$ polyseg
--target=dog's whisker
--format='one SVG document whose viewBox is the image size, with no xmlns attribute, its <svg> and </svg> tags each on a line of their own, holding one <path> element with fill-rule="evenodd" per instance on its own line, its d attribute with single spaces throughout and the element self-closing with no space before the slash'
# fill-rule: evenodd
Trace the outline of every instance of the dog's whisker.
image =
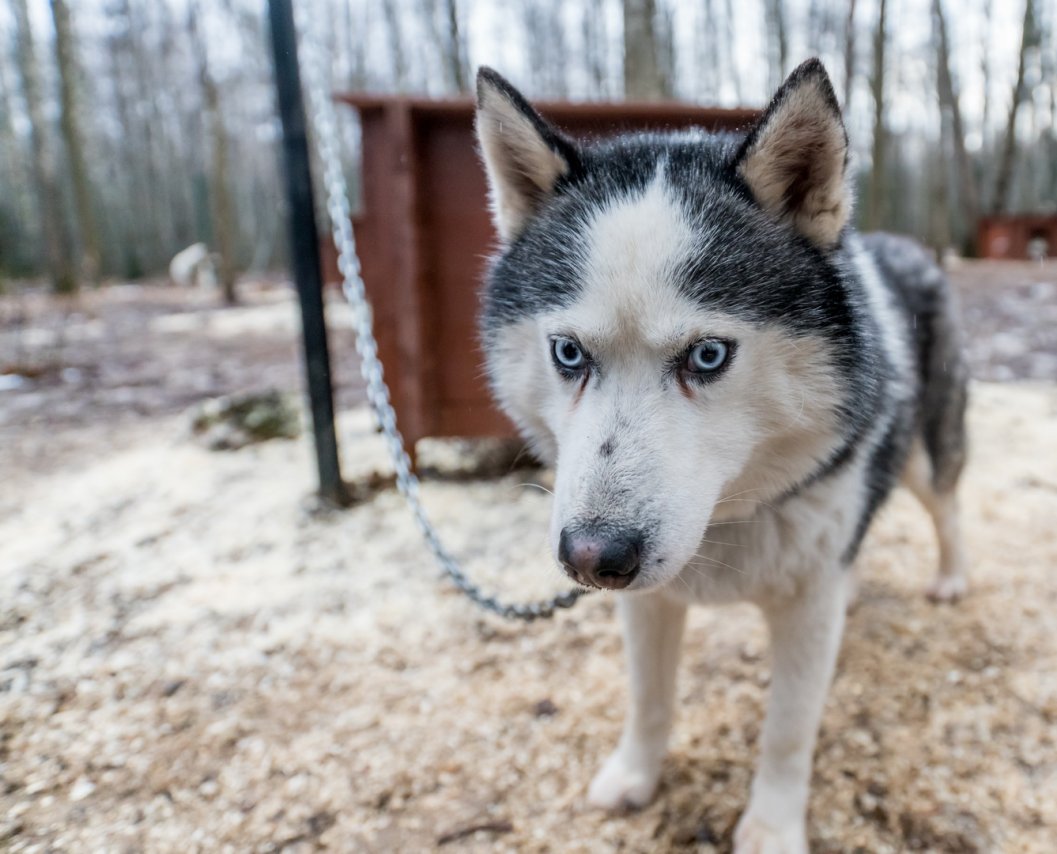
<svg viewBox="0 0 1057 854">
<path fill-rule="evenodd" d="M 684 570 L 689 570 L 701 577 L 710 580 L 714 577 L 703 571 L 703 568 L 693 566 L 692 564 L 687 564 Z M 690 588 L 684 578 L 683 580 L 689 590 Z M 682 573 L 675 577 L 682 579 Z"/>
<path fill-rule="evenodd" d="M 687 564 L 684 568 L 692 571 L 703 577 L 709 578 L 712 577 L 710 574 L 705 571 L 706 567 L 697 566 L 691 562 Z"/>
<path fill-rule="evenodd" d="M 515 487 L 529 487 L 538 489 L 554 497 L 554 492 L 539 484 L 530 482 L 521 482 L 523 483 L 514 484 Z"/>
<path fill-rule="evenodd" d="M 709 567 L 698 566 L 692 564 L 688 564 L 685 568 L 696 574 L 696 575 L 709 581 L 715 580 L 716 576 L 713 572 L 708 572 Z"/>
<path fill-rule="evenodd" d="M 725 497 L 719 500 L 721 501 L 732 499 L 749 493 L 763 490 L 763 486 L 758 488 L 749 488 Z"/>
<path fill-rule="evenodd" d="M 731 565 L 708 555 L 698 553 L 693 557 L 700 559 L 725 567 L 744 575 L 748 574 L 745 570 Z"/>
<path fill-rule="evenodd" d="M 765 501 L 757 499 L 737 498 L 728 498 L 726 499 L 722 499 L 716 502 L 717 505 L 730 502 L 741 502 L 752 503 L 764 506 L 772 510 L 776 510 L 776 508 L 771 504 Z"/>
<path fill-rule="evenodd" d="M 806 394 L 803 389 L 800 390 L 801 398 L 801 402 L 799 411 L 796 417 L 792 422 L 791 426 L 798 424 L 804 412 L 806 403 Z"/>
<path fill-rule="evenodd" d="M 525 442 L 519 450 L 510 464 L 508 471 L 511 472 L 516 468 L 518 463 L 524 455 L 530 451 L 530 445 Z"/>
</svg>

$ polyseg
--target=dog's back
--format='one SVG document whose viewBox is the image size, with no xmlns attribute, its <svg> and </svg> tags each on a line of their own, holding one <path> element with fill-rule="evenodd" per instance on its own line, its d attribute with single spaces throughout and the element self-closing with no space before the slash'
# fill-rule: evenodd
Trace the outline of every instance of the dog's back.
<svg viewBox="0 0 1057 854">
<path fill-rule="evenodd" d="M 942 492 L 953 487 L 964 465 L 966 448 L 964 418 L 967 396 L 968 368 L 963 354 L 956 311 L 956 299 L 947 278 L 928 252 L 918 243 L 908 238 L 884 233 L 874 233 L 861 236 L 862 244 L 873 260 L 886 285 L 894 296 L 910 335 L 918 375 L 919 389 L 916 424 L 930 461 L 935 488 Z"/>
<path fill-rule="evenodd" d="M 939 555 L 938 572 L 927 594 L 937 602 L 961 598 L 968 589 L 965 562 L 960 543 L 956 489 L 966 458 L 965 414 L 969 373 L 959 334 L 955 295 L 944 273 L 921 245 L 905 237 L 882 233 L 862 235 L 859 240 L 898 312 L 914 368 L 914 386 L 911 419 L 901 441 L 895 439 L 886 446 L 899 448 L 890 465 L 875 465 L 871 478 L 885 487 L 877 491 L 876 503 L 880 503 L 900 476 L 929 513 L 935 525 Z"/>
</svg>

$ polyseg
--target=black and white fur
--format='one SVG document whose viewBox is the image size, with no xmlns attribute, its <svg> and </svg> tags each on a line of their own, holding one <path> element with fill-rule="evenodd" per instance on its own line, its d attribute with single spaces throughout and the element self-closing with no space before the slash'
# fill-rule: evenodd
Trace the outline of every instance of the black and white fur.
<svg viewBox="0 0 1057 854">
<path fill-rule="evenodd" d="M 966 376 L 944 278 L 923 250 L 908 240 L 885 235 L 857 236 L 851 229 L 846 136 L 836 100 L 822 63 L 811 59 L 790 75 L 756 125 L 745 134 L 639 133 L 591 143 L 573 142 L 543 120 L 511 85 L 489 68 L 479 72 L 477 130 L 502 245 L 490 268 L 481 319 L 488 371 L 496 395 L 538 453 L 557 468 L 551 542 L 568 573 L 584 583 L 619 589 L 631 683 L 631 705 L 620 744 L 590 785 L 589 800 L 608 809 L 646 804 L 655 792 L 670 728 L 680 640 L 687 604 L 751 600 L 763 610 L 771 632 L 774 674 L 752 797 L 735 833 L 737 852 L 805 852 L 805 820 L 813 749 L 853 584 L 850 566 L 874 514 L 901 477 L 922 501 L 937 524 L 941 568 L 931 591 L 936 599 L 954 599 L 966 591 L 954 494 L 964 458 Z"/>
</svg>

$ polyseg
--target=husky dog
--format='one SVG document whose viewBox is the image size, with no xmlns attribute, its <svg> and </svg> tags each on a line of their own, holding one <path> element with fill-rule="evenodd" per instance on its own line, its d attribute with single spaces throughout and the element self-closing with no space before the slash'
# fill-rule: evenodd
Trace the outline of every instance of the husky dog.
<svg viewBox="0 0 1057 854">
<path fill-rule="evenodd" d="M 850 565 L 879 506 L 901 477 L 932 515 L 939 538 L 939 572 L 930 592 L 938 600 L 955 599 L 966 590 L 954 495 L 965 456 L 964 416 L 967 378 L 944 276 L 922 249 L 908 240 L 886 235 L 858 236 L 851 230 L 847 137 L 828 75 L 817 59 L 794 71 L 747 134 L 638 133 L 590 143 L 573 142 L 545 121 L 507 81 L 487 67 L 478 72 L 476 125 L 501 246 L 489 270 L 481 323 L 489 377 L 498 399 L 542 458 L 557 468 L 550 542 L 565 572 L 582 585 L 618 591 L 630 674 L 630 708 L 619 744 L 590 785 L 589 800 L 608 809 L 647 804 L 655 792 L 671 725 L 677 661 L 687 605 L 748 600 L 760 607 L 770 628 L 773 666 L 769 703 L 751 798 L 734 835 L 736 852 L 806 852 L 805 822 L 813 750 L 852 586 Z"/>
</svg>

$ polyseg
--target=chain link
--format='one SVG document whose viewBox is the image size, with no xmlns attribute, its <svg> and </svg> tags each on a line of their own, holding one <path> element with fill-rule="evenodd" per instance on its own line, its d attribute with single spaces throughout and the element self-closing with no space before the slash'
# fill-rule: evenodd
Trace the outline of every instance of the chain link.
<svg viewBox="0 0 1057 854">
<path fill-rule="evenodd" d="M 398 427 L 373 332 L 372 312 L 364 286 L 355 245 L 347 187 L 341 165 L 335 110 L 326 85 L 322 66 L 322 54 L 316 42 L 310 39 L 307 26 L 299 22 L 305 80 L 319 154 L 323 166 L 327 210 L 336 249 L 343 293 L 352 310 L 357 352 L 369 402 L 383 434 L 396 475 L 396 485 L 405 498 L 424 538 L 443 571 L 465 595 L 484 609 L 509 619 L 532 620 L 551 617 L 557 609 L 571 608 L 586 590 L 572 589 L 546 600 L 529 603 L 505 603 L 486 593 L 466 576 L 455 559 L 445 549 L 420 500 L 418 478 L 414 473 Z"/>
</svg>

